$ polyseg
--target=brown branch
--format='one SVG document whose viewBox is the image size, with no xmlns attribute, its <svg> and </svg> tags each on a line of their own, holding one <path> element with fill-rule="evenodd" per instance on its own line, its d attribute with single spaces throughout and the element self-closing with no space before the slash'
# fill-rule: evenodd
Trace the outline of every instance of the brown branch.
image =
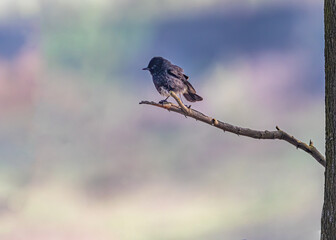
<svg viewBox="0 0 336 240">
<path fill-rule="evenodd" d="M 162 104 L 151 101 L 142 101 L 138 104 L 146 104 L 151 105 L 184 115 L 184 116 L 193 118 L 228 132 L 230 132 L 238 135 L 245 136 L 257 139 L 277 139 L 286 141 L 291 144 L 295 146 L 297 149 L 301 149 L 309 154 L 317 160 L 321 165 L 325 167 L 326 162 L 324 156 L 313 146 L 313 142 L 310 141 L 309 145 L 296 139 L 296 138 L 290 135 L 276 126 L 276 131 L 269 131 L 267 130 L 263 131 L 253 130 L 248 128 L 244 128 L 232 125 L 218 120 L 214 118 L 208 116 L 198 111 L 191 108 L 187 108 L 178 97 L 174 92 L 170 92 L 171 96 L 176 100 L 179 105 L 176 105 L 170 102 L 166 102 Z"/>
</svg>

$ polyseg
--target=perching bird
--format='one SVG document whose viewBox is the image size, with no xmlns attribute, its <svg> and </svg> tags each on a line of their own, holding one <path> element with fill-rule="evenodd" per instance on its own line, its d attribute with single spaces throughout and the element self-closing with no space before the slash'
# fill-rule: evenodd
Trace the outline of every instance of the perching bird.
<svg viewBox="0 0 336 240">
<path fill-rule="evenodd" d="M 149 70 L 152 76 L 154 84 L 156 88 L 159 93 L 167 98 L 159 102 L 162 103 L 166 101 L 170 96 L 169 92 L 172 91 L 179 95 L 183 94 L 186 99 L 191 102 L 202 101 L 203 99 L 201 96 L 197 95 L 195 90 L 192 85 L 188 81 L 188 76 L 183 73 L 183 69 L 173 64 L 169 61 L 161 57 L 153 57 L 146 68 L 143 68 L 143 70 Z"/>
</svg>

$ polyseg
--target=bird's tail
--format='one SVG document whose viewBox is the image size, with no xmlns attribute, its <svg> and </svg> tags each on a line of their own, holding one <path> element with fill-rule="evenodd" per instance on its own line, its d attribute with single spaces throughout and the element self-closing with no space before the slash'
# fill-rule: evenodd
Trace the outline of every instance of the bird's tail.
<svg viewBox="0 0 336 240">
<path fill-rule="evenodd" d="M 185 100 L 187 100 L 191 102 L 202 101 L 203 99 L 203 98 L 195 93 L 187 92 L 182 95 L 187 99 Z"/>
<path fill-rule="evenodd" d="M 187 100 L 191 102 L 201 101 L 204 99 L 201 96 L 197 95 L 195 90 L 191 84 L 189 84 L 191 83 L 187 81 L 183 82 L 186 84 L 187 88 L 187 92 L 186 92 L 183 94 L 186 99 Z"/>
</svg>

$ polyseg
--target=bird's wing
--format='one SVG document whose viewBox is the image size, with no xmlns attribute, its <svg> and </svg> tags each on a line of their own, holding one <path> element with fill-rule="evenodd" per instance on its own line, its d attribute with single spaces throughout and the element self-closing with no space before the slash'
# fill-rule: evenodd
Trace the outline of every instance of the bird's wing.
<svg viewBox="0 0 336 240">
<path fill-rule="evenodd" d="M 177 67 L 178 68 L 169 68 L 167 71 L 167 73 L 176 78 L 181 80 L 187 87 L 189 92 L 194 93 L 196 93 L 196 91 L 193 87 L 187 80 L 189 77 L 184 74 L 183 75 L 183 71 L 181 68 Z M 181 70 L 182 70 L 182 71 L 178 71 Z"/>
<path fill-rule="evenodd" d="M 176 65 L 171 64 L 173 68 L 177 69 L 179 72 L 183 73 L 183 69 L 180 67 Z"/>
<path fill-rule="evenodd" d="M 183 70 L 180 68 L 176 66 L 176 69 L 175 67 L 173 68 L 169 68 L 167 71 L 168 74 L 183 81 L 186 81 L 188 78 L 189 77 L 183 74 Z"/>
<path fill-rule="evenodd" d="M 176 69 L 174 68 L 169 68 L 168 70 L 167 68 L 167 73 L 170 75 L 174 77 L 182 80 L 184 78 L 182 73 Z"/>
<path fill-rule="evenodd" d="M 187 81 L 189 78 L 188 76 L 183 73 L 183 69 L 176 65 L 173 65 L 174 70 L 175 68 L 180 74 L 181 72 L 181 76 L 182 74 Z"/>
</svg>

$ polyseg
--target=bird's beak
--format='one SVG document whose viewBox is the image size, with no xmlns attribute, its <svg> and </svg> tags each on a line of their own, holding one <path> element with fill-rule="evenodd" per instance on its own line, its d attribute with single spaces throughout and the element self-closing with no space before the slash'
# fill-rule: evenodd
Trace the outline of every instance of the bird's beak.
<svg viewBox="0 0 336 240">
<path fill-rule="evenodd" d="M 149 70 L 149 68 L 147 67 L 145 68 L 141 69 L 143 70 Z"/>
</svg>

